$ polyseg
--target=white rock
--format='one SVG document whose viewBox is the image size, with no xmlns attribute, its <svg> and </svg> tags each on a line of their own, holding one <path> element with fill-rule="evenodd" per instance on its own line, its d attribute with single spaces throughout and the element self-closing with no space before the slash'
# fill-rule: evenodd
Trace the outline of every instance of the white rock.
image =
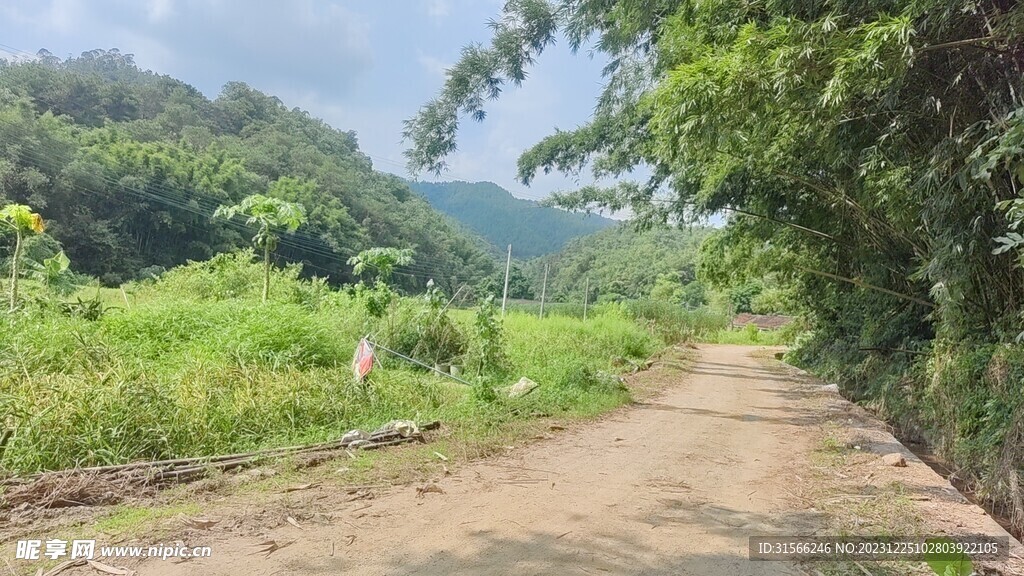
<svg viewBox="0 0 1024 576">
<path fill-rule="evenodd" d="M 419 433 L 419 430 L 415 422 L 410 420 L 393 420 L 378 428 L 373 434 L 382 434 L 390 432 L 397 432 L 403 437 L 407 437 Z"/>
<path fill-rule="evenodd" d="M 370 435 L 364 431 L 359 429 L 355 429 L 346 433 L 342 436 L 341 441 L 343 444 L 347 444 L 353 442 L 357 440 L 365 440 L 369 439 Z"/>
<path fill-rule="evenodd" d="M 510 388 L 508 396 L 510 398 L 517 398 L 525 395 L 531 392 L 540 385 L 526 377 L 522 377 L 519 381 Z"/>
</svg>

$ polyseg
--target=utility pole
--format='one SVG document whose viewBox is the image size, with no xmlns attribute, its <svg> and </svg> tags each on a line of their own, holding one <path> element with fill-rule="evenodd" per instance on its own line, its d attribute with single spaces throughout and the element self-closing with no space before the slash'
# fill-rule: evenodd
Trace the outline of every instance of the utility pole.
<svg viewBox="0 0 1024 576">
<path fill-rule="evenodd" d="M 589 276 L 585 280 L 584 301 L 583 318 L 584 323 L 587 319 L 587 311 L 589 296 Z"/>
<path fill-rule="evenodd" d="M 512 249 L 512 245 L 510 243 L 508 246 L 508 254 L 507 258 L 505 274 L 503 295 L 502 304 L 502 317 L 506 316 L 505 315 L 507 298 L 508 293 L 509 279 L 510 266 Z"/>
<path fill-rule="evenodd" d="M 546 285 L 548 274 L 548 263 L 545 263 L 543 283 L 542 286 L 542 293 L 539 317 L 541 320 L 543 317 L 544 310 L 546 291 Z"/>
</svg>

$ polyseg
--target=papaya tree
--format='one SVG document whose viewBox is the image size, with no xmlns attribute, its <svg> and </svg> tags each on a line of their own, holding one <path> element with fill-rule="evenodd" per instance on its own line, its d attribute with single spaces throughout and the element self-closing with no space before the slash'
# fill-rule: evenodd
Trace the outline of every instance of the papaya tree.
<svg viewBox="0 0 1024 576">
<path fill-rule="evenodd" d="M 370 315 L 376 318 L 381 318 L 387 313 L 395 295 L 389 284 L 391 277 L 396 266 L 404 266 L 413 263 L 414 250 L 389 247 L 374 247 L 361 251 L 346 262 L 353 267 L 353 274 L 360 277 L 369 272 L 375 272 L 374 282 L 371 289 L 362 281 L 355 287 L 365 298 L 364 302 Z"/>
<path fill-rule="evenodd" d="M 353 267 L 353 273 L 359 276 L 371 270 L 376 270 L 375 283 L 384 282 L 389 282 L 395 267 L 407 265 L 413 263 L 413 249 L 402 249 L 388 247 L 374 247 L 360 252 L 346 262 Z"/>
<path fill-rule="evenodd" d="M 11 260 L 11 282 L 9 296 L 9 309 L 13 312 L 17 306 L 18 297 L 19 263 L 23 247 L 23 239 L 30 234 L 42 233 L 44 229 L 44 223 L 42 218 L 38 213 L 34 213 L 29 206 L 18 204 L 9 204 L 0 209 L 0 226 L 11 230 L 15 236 L 15 245 Z"/>
<path fill-rule="evenodd" d="M 56 254 L 39 262 L 27 258 L 27 276 L 40 282 L 49 290 L 59 294 L 65 295 L 75 290 L 70 267 L 70 260 L 62 249 Z"/>
<path fill-rule="evenodd" d="M 264 303 L 268 300 L 269 292 L 271 262 L 269 257 L 276 248 L 282 232 L 294 233 L 306 220 L 305 210 L 301 204 L 288 202 L 280 199 L 259 194 L 246 196 L 240 203 L 230 206 L 221 206 L 214 212 L 214 218 L 233 219 L 236 215 L 247 216 L 247 225 L 259 227 L 252 240 L 253 246 L 263 251 L 264 271 L 262 298 Z"/>
</svg>

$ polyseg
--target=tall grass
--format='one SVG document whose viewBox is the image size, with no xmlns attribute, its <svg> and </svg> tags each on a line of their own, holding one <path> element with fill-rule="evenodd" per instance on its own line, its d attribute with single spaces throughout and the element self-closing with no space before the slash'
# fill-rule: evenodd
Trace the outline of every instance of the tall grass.
<svg viewBox="0 0 1024 576">
<path fill-rule="evenodd" d="M 696 341 L 704 341 L 728 327 L 730 320 L 730 315 L 709 307 L 702 307 L 695 309 L 687 309 L 678 304 L 659 300 L 643 299 L 629 302 L 624 305 L 628 314 L 646 327 L 654 334 L 666 342 Z"/>
<path fill-rule="evenodd" d="M 648 357 L 660 347 L 660 342 L 624 315 L 612 309 L 597 312 L 585 322 L 580 319 L 562 316 L 554 316 L 541 320 L 531 315 L 515 313 L 509 315 L 505 322 L 510 360 L 517 371 L 513 376 L 524 376 L 543 384 L 536 393 L 538 405 L 563 410 L 577 409 L 589 413 L 595 413 L 628 399 L 628 395 L 612 374 L 627 360 L 639 361 Z"/>
<path fill-rule="evenodd" d="M 373 428 L 392 418 L 440 419 L 457 429 L 480 430 L 537 412 L 590 414 L 624 402 L 629 396 L 607 373 L 624 358 L 641 359 L 658 349 L 661 342 L 619 309 L 599 310 L 586 322 L 560 315 L 540 320 L 530 314 L 510 313 L 503 324 L 508 367 L 491 383 L 504 386 L 524 375 L 542 384 L 536 392 L 520 400 L 500 399 L 484 406 L 467 387 L 394 361 L 373 372 L 369 383 L 355 383 L 349 365 L 356 342 L 364 334 L 384 331 L 383 320 L 370 318 L 358 297 L 327 289 L 322 283 L 299 280 L 297 268 L 274 272 L 271 302 L 260 306 L 258 291 L 258 268 L 245 254 L 171 270 L 162 280 L 126 287 L 132 305 L 110 311 L 95 322 L 65 315 L 53 307 L 32 308 L 25 314 L 0 317 L 0 425 L 13 432 L 0 453 L 0 473 L 16 473 L 152 459 L 209 455 L 336 438 L 353 427 Z M 471 310 L 455 313 L 457 324 L 467 327 L 473 320 Z M 409 309 L 425 306 L 422 299 L 408 298 L 398 305 Z"/>
<path fill-rule="evenodd" d="M 582 302 L 546 302 L 544 305 L 544 316 L 563 316 L 575 318 L 583 318 L 583 306 Z M 519 300 L 516 300 L 507 302 L 507 310 L 518 312 L 529 315 L 539 316 L 541 306 L 539 301 Z M 590 310 L 593 310 L 594 303 L 590 303 Z"/>
</svg>

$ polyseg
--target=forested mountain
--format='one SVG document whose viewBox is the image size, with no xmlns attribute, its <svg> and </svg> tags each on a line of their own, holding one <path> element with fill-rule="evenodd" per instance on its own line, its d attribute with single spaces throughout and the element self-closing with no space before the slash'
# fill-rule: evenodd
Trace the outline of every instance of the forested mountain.
<svg viewBox="0 0 1024 576">
<path fill-rule="evenodd" d="M 346 259 L 370 246 L 412 247 L 417 251 L 414 264 L 396 269 L 395 281 L 409 288 L 422 286 L 430 277 L 444 284 L 476 280 L 493 272 L 495 265 L 484 244 L 436 212 L 400 178 L 374 171 L 370 159 L 359 151 L 355 133 L 337 130 L 301 110 L 286 108 L 281 101 L 238 82 L 227 83 L 219 97 L 212 101 L 184 82 L 137 68 L 129 54 L 97 50 L 63 61 L 42 50 L 37 62 L 0 63 L 0 203 L 21 202 L 40 212 L 49 224 L 48 236 L 62 244 L 76 271 L 96 276 L 109 285 L 145 276 L 151 271 L 248 245 L 253 232 L 238 223 L 210 220 L 217 205 L 234 203 L 248 194 L 268 192 L 304 205 L 310 221 L 294 235 L 285 235 L 277 251 L 280 261 L 303 262 L 307 273 L 328 276 L 336 282 L 353 280 Z"/>
<path fill-rule="evenodd" d="M 535 294 L 540 295 L 544 265 L 548 263 L 549 271 L 547 294 L 551 300 L 571 300 L 582 294 L 588 277 L 592 297 L 610 300 L 645 297 L 650 295 L 657 282 L 670 288 L 703 293 L 703 289 L 695 281 L 699 245 L 711 230 L 706 228 L 658 228 L 639 232 L 630 224 L 624 223 L 597 233 L 572 240 L 558 253 L 530 261 L 523 272 L 535 287 Z"/>
<path fill-rule="evenodd" d="M 559 251 L 571 239 L 596 232 L 615 225 L 615 221 L 595 214 L 588 215 L 542 206 L 537 202 L 514 197 L 510 192 L 491 182 L 470 182 L 455 181 L 442 183 L 410 182 L 412 189 L 420 194 L 435 208 L 453 217 L 480 235 L 503 252 L 508 244 L 513 244 L 514 257 L 526 259 Z"/>
</svg>

